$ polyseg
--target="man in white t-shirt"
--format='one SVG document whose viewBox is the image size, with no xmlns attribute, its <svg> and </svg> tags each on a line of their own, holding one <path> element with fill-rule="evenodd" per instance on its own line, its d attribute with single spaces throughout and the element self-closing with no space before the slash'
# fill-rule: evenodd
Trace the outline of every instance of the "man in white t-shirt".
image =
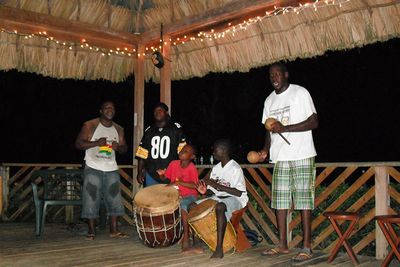
<svg viewBox="0 0 400 267">
<path fill-rule="evenodd" d="M 121 196 L 120 187 L 120 177 L 117 162 L 116 164 L 115 151 L 122 154 L 127 152 L 127 145 L 125 140 L 123 128 L 114 122 L 115 108 L 112 102 L 107 101 L 102 104 L 100 111 L 100 117 L 95 119 L 90 120 L 84 123 L 75 143 L 76 147 L 81 150 L 85 150 L 85 159 L 84 182 L 82 197 L 82 218 L 88 219 L 88 224 L 89 230 L 86 239 L 92 241 L 95 237 L 95 219 L 99 217 L 99 210 L 101 198 L 103 197 L 106 205 L 107 213 L 110 217 L 110 237 L 121 238 L 127 237 L 127 235 L 118 231 L 117 218 L 125 214 Z"/>
<path fill-rule="evenodd" d="M 215 252 L 212 254 L 211 258 L 223 258 L 224 255 L 222 246 L 227 223 L 230 219 L 234 211 L 242 209 L 247 205 L 248 199 L 245 180 L 242 169 L 238 163 L 235 160 L 231 159 L 232 146 L 229 140 L 225 139 L 219 139 L 214 144 L 214 158 L 220 162 L 212 168 L 211 175 L 198 183 L 197 190 L 204 195 L 208 189 L 213 195 L 205 199 L 199 200 L 195 204 L 199 204 L 205 200 L 212 199 L 218 202 L 215 208 L 217 220 L 217 243 Z M 190 206 L 193 208 L 194 204 Z"/>
<path fill-rule="evenodd" d="M 290 84 L 288 80 L 289 76 L 286 66 L 280 63 L 274 63 L 269 70 L 269 78 L 274 90 L 265 100 L 262 121 L 263 125 L 269 117 L 277 120 L 272 125 L 270 131 L 267 130 L 264 148 L 259 153 L 264 161 L 270 150 L 270 160 L 275 164 L 272 181 L 272 188 L 271 207 L 276 210 L 280 242 L 277 247 L 266 250 L 261 254 L 267 256 L 288 253 L 286 221 L 288 211 L 292 206 L 292 198 L 294 209 L 301 211 L 303 234 L 303 249 L 292 260 L 297 261 L 303 261 L 312 257 L 311 242 L 311 211 L 314 207 L 315 189 L 315 160 L 316 152 L 313 141 L 312 130 L 318 128 L 318 117 L 311 96 L 305 88 L 294 84 Z"/>
</svg>

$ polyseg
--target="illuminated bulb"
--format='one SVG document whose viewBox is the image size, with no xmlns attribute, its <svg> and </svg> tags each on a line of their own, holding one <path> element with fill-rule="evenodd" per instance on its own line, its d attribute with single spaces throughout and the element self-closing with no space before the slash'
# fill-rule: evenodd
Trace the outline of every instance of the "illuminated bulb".
<svg viewBox="0 0 400 267">
<path fill-rule="evenodd" d="M 47 32 L 45 31 L 42 33 L 45 35 L 47 35 Z"/>
<path fill-rule="evenodd" d="M 120 48 L 117 48 L 117 51 L 120 51 Z"/>
<path fill-rule="evenodd" d="M 173 45 L 176 45 L 176 42 L 174 42 Z"/>
<path fill-rule="evenodd" d="M 112 53 L 114 51 L 111 49 L 108 51 Z"/>
<path fill-rule="evenodd" d="M 92 47 L 89 47 L 90 50 L 92 50 Z"/>
<path fill-rule="evenodd" d="M 214 31 L 214 29 L 211 29 L 211 33 L 215 32 Z"/>
<path fill-rule="evenodd" d="M 82 48 L 85 46 L 81 45 L 79 46 Z"/>
<path fill-rule="evenodd" d="M 123 49 L 126 51 L 128 51 L 128 48 L 126 47 Z"/>
<path fill-rule="evenodd" d="M 201 39 L 199 40 L 202 42 L 205 40 Z"/>
<path fill-rule="evenodd" d="M 131 56 L 131 53 L 128 53 L 128 56 Z"/>
<path fill-rule="evenodd" d="M 142 53 L 143 56 L 145 56 L 145 53 Z"/>
<path fill-rule="evenodd" d="M 133 49 L 133 52 L 136 52 L 136 49 Z"/>
<path fill-rule="evenodd" d="M 102 56 L 105 56 L 105 53 L 102 53 Z"/>
<path fill-rule="evenodd" d="M 165 40 L 164 45 L 167 45 L 167 42 Z"/>
<path fill-rule="evenodd" d="M 88 47 L 90 46 L 86 43 L 85 46 Z"/>
<path fill-rule="evenodd" d="M 181 39 L 178 37 L 177 40 L 178 41 Z"/>
<path fill-rule="evenodd" d="M 72 50 L 72 47 L 70 45 L 69 49 Z"/>
<path fill-rule="evenodd" d="M 23 37 L 26 39 L 28 39 L 28 36 Z"/>
<path fill-rule="evenodd" d="M 187 37 L 185 34 L 184 36 L 185 40 Z"/>
<path fill-rule="evenodd" d="M 184 40 L 183 42 L 182 40 L 182 44 L 185 44 Z"/>
<path fill-rule="evenodd" d="M 108 53 L 108 56 L 111 56 L 111 53 Z"/>
<path fill-rule="evenodd" d="M 86 42 L 86 39 L 82 39 L 81 42 L 84 43 Z"/>
<path fill-rule="evenodd" d="M 228 23 L 228 26 L 231 26 L 231 23 Z"/>
<path fill-rule="evenodd" d="M 118 51 L 115 52 L 118 56 L 119 52 Z"/>
<path fill-rule="evenodd" d="M 66 43 L 64 42 L 61 44 L 66 45 Z"/>
</svg>

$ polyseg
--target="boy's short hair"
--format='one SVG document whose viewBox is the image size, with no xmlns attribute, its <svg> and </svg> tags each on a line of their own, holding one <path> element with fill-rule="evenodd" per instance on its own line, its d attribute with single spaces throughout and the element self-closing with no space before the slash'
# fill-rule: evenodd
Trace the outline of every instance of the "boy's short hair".
<svg viewBox="0 0 400 267">
<path fill-rule="evenodd" d="M 197 156 L 198 151 L 196 146 L 190 143 L 188 143 L 184 146 L 189 146 L 193 149 L 192 150 L 194 156 Z"/>
<path fill-rule="evenodd" d="M 233 152 L 233 147 L 232 142 L 228 139 L 220 139 L 214 142 L 214 148 L 220 147 L 227 151 L 229 157 L 231 157 Z"/>
</svg>

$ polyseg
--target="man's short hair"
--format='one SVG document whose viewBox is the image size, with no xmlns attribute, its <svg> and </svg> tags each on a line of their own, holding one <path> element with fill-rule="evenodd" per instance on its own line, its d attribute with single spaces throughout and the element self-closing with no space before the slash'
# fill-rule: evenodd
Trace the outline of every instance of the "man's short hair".
<svg viewBox="0 0 400 267">
<path fill-rule="evenodd" d="M 162 102 L 160 102 L 154 106 L 153 110 L 155 110 L 156 108 L 160 108 L 164 109 L 167 113 L 169 110 L 168 106 L 164 103 Z"/>
<path fill-rule="evenodd" d="M 278 67 L 281 71 L 281 72 L 285 73 L 287 72 L 288 74 L 288 70 L 285 64 L 281 62 L 277 62 L 273 63 L 270 67 L 270 69 L 273 67 Z"/>
</svg>

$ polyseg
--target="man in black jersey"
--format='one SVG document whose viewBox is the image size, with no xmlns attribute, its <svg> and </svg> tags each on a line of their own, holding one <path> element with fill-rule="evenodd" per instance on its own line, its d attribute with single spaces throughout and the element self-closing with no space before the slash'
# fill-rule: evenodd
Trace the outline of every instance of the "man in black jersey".
<svg viewBox="0 0 400 267">
<path fill-rule="evenodd" d="M 168 183 L 168 181 L 162 181 L 159 177 L 156 171 L 159 169 L 165 169 L 172 160 L 178 159 L 178 153 L 183 148 L 186 143 L 181 126 L 177 123 L 173 123 L 168 112 L 168 106 L 163 103 L 158 103 L 154 109 L 154 124 L 146 129 L 138 148 L 137 147 L 136 156 L 138 160 L 138 166 L 137 181 L 145 186 L 148 186 L 161 183 Z"/>
</svg>

